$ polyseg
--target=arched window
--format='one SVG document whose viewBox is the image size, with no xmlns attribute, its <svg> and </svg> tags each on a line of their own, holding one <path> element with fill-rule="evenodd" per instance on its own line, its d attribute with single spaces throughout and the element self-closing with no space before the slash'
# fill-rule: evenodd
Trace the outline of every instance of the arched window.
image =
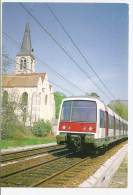
<svg viewBox="0 0 133 195">
<path fill-rule="evenodd" d="M 2 101 L 2 106 L 6 106 L 8 102 L 8 92 L 6 91 L 3 92 Z"/>
<path fill-rule="evenodd" d="M 47 105 L 47 94 L 45 97 L 45 105 Z"/>
<path fill-rule="evenodd" d="M 21 58 L 20 63 L 20 70 L 25 70 L 27 67 L 26 63 L 26 59 L 25 58 Z"/>
<path fill-rule="evenodd" d="M 23 106 L 27 106 L 28 104 L 28 95 L 25 91 L 22 95 L 22 104 Z"/>
<path fill-rule="evenodd" d="M 24 69 L 23 68 L 23 60 L 21 60 L 20 63 L 20 70 Z"/>
<path fill-rule="evenodd" d="M 24 60 L 24 69 L 28 68 L 26 66 L 26 60 Z"/>
</svg>

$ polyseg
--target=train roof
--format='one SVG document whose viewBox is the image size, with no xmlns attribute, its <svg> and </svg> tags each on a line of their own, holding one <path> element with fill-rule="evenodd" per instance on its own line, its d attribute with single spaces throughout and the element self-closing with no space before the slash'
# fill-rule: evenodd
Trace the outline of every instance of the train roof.
<svg viewBox="0 0 133 195">
<path fill-rule="evenodd" d="M 71 96 L 64 99 L 73 98 L 77 98 L 77 99 L 81 98 L 85 99 L 83 98 L 88 99 L 96 99 L 102 102 L 98 97 L 94 96 L 85 96 L 79 95 L 81 96 Z"/>
<path fill-rule="evenodd" d="M 122 118 L 110 108 L 104 103 L 104 101 L 101 101 L 98 97 L 92 96 L 69 96 L 71 97 L 64 98 L 63 101 L 71 100 L 75 99 L 79 100 L 78 99 L 88 100 L 86 99 L 94 101 L 95 99 L 95 101 L 100 103 L 105 106 L 106 105 L 108 110 L 108 112 L 110 112 L 114 113 L 116 117 L 120 119 L 122 121 L 128 122 L 126 120 Z"/>
<path fill-rule="evenodd" d="M 100 100 L 98 97 L 92 96 L 72 96 L 68 97 L 62 100 L 73 99 L 84 99 L 97 100 L 104 104 L 104 101 Z"/>
</svg>

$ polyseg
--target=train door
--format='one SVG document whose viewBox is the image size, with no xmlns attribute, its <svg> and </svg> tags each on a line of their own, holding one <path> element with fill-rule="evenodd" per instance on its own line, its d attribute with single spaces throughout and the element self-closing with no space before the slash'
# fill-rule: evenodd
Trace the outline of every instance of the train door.
<svg viewBox="0 0 133 195">
<path fill-rule="evenodd" d="M 121 134 L 121 123 L 119 119 L 119 137 Z"/>
<path fill-rule="evenodd" d="M 116 127 L 115 116 L 113 118 L 113 123 L 114 133 L 114 137 L 116 134 Z"/>
<path fill-rule="evenodd" d="M 108 113 L 109 112 L 105 111 L 105 137 L 109 136 L 108 135 Z"/>
<path fill-rule="evenodd" d="M 125 123 L 123 121 L 123 134 L 124 136 L 125 128 Z"/>
</svg>

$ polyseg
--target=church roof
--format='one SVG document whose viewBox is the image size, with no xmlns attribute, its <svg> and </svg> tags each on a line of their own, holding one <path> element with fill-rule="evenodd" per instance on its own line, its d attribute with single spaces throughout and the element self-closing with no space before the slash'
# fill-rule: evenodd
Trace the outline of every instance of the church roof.
<svg viewBox="0 0 133 195">
<path fill-rule="evenodd" d="M 25 74 L 11 74 L 3 75 L 2 78 L 2 87 L 36 87 L 38 84 L 39 77 L 41 76 L 42 83 L 44 81 L 46 73 L 27 73 Z"/>
<path fill-rule="evenodd" d="M 31 43 L 30 31 L 29 22 L 28 23 L 27 21 L 26 26 L 23 39 L 20 52 L 17 54 L 17 56 L 30 55 L 33 59 L 34 57 L 32 54 L 33 49 Z"/>
</svg>

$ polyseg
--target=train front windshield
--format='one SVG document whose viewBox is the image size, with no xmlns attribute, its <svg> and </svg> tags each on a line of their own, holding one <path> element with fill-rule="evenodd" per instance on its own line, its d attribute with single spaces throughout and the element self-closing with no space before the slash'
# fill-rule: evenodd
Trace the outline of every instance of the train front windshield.
<svg viewBox="0 0 133 195">
<path fill-rule="evenodd" d="M 97 102 L 85 100 L 71 100 L 69 101 L 64 101 L 62 107 L 61 115 L 60 120 L 63 121 L 81 122 L 88 122 L 95 123 L 96 121 L 96 117 L 97 119 L 96 115 L 97 111 L 96 113 L 97 108 L 96 103 Z"/>
</svg>

